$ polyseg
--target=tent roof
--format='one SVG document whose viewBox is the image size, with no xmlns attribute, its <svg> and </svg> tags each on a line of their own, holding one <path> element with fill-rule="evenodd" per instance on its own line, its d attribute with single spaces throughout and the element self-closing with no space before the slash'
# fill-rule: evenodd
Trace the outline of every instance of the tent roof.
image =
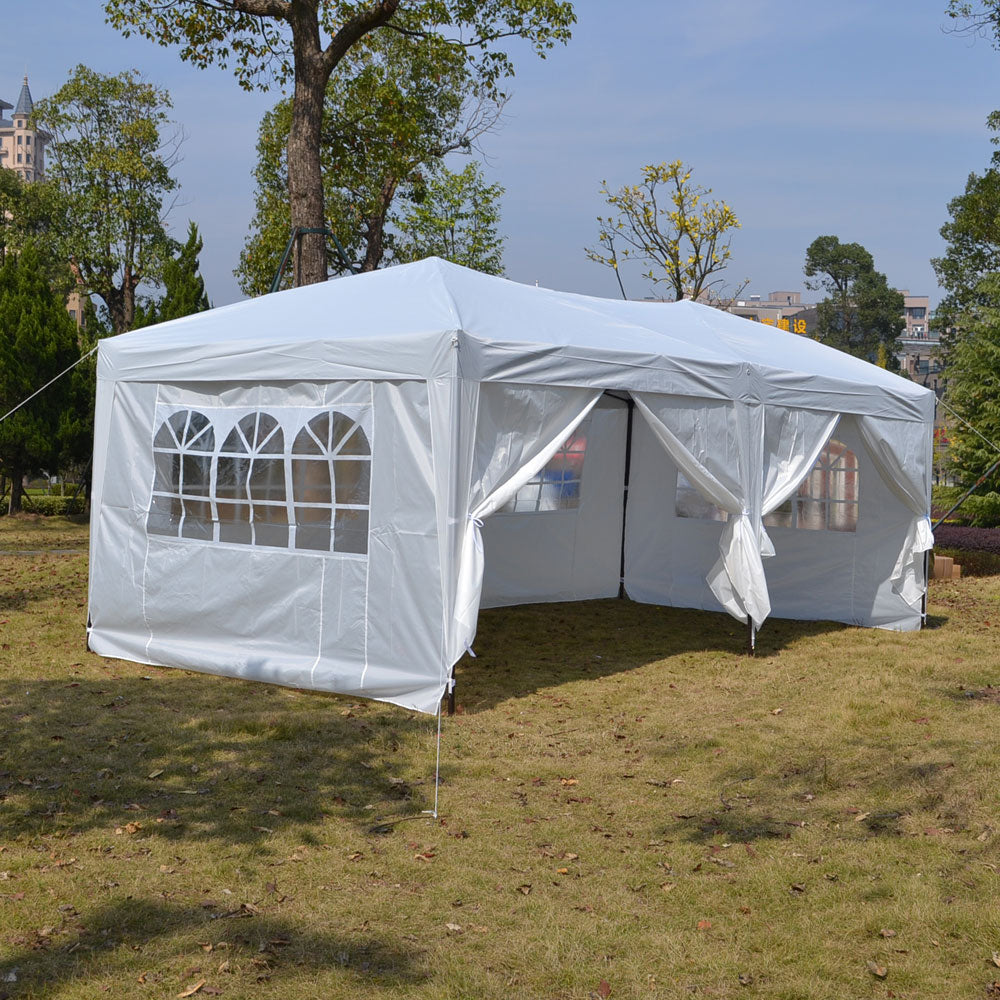
<svg viewBox="0 0 1000 1000">
<path fill-rule="evenodd" d="M 404 379 L 459 374 L 472 379 L 572 385 L 762 400 L 779 404 L 920 419 L 932 417 L 934 393 L 905 379 L 812 340 L 692 302 L 624 302 L 538 288 L 475 272 L 434 257 L 422 261 L 261 297 L 108 339 L 101 344 L 99 374 L 103 378 L 149 381 Z"/>
</svg>

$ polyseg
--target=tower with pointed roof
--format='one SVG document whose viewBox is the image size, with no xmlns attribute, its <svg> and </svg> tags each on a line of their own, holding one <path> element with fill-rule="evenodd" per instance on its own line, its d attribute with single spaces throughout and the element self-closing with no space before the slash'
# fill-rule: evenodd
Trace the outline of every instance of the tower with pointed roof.
<svg viewBox="0 0 1000 1000">
<path fill-rule="evenodd" d="M 30 118 L 33 108 L 33 102 L 29 88 L 27 75 L 25 75 L 16 106 L 0 99 L 0 166 L 16 171 L 23 179 L 30 182 L 41 179 L 44 175 L 44 160 L 46 146 L 51 136 L 30 126 Z M 4 117 L 4 112 L 13 110 L 9 120 Z"/>
</svg>

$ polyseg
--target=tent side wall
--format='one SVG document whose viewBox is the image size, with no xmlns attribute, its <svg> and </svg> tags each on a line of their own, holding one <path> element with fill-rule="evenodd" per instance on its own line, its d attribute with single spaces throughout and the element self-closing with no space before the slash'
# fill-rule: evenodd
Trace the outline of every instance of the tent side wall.
<svg viewBox="0 0 1000 1000">
<path fill-rule="evenodd" d="M 243 678 L 383 699 L 432 712 L 442 683 L 444 605 L 430 397 L 427 382 L 158 383 L 105 380 L 100 389 L 107 436 L 98 442 L 104 470 L 94 511 L 90 603 L 90 648 L 101 654 Z"/>
<path fill-rule="evenodd" d="M 485 561 L 482 607 L 614 597 L 619 593 L 625 447 L 628 413 L 627 403 L 605 394 L 574 435 L 582 459 L 579 467 L 566 468 L 564 455 L 554 482 L 541 476 L 510 503 L 509 510 L 496 513 L 483 525 Z"/>
<path fill-rule="evenodd" d="M 887 578 L 905 538 L 912 516 L 884 484 L 868 455 L 852 418 L 843 417 L 834 435 L 856 457 L 859 486 L 857 530 L 812 530 L 796 527 L 768 526 L 776 556 L 764 561 L 773 616 L 805 620 L 832 620 L 851 624 L 907 630 L 920 627 L 920 614 L 892 590 Z M 705 578 L 718 556 L 723 527 L 706 504 L 703 516 L 679 517 L 676 504 L 678 471 L 644 423 L 635 428 L 626 551 L 626 590 L 630 597 L 641 602 L 722 611 Z"/>
</svg>

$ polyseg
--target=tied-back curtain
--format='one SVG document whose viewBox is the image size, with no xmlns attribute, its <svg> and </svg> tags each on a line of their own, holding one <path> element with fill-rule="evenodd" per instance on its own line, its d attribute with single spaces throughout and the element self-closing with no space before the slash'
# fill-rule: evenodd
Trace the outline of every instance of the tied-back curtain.
<svg viewBox="0 0 1000 1000">
<path fill-rule="evenodd" d="M 928 477 L 928 424 L 869 416 L 859 416 L 858 425 L 867 450 L 881 477 L 892 492 L 906 505 L 913 515 L 890 578 L 892 588 L 913 608 L 919 608 L 925 585 L 922 553 L 933 548 L 934 541 L 929 514 Z"/>
<path fill-rule="evenodd" d="M 761 517 L 774 511 L 793 495 L 814 465 L 837 426 L 839 414 L 826 412 L 775 406 L 767 406 L 764 418 L 764 475 Z M 774 547 L 762 524 L 760 530 L 760 546 L 763 557 L 774 557 Z"/>
<path fill-rule="evenodd" d="M 482 586 L 484 565 L 481 523 L 512 499 L 520 488 L 541 471 L 600 398 L 603 390 L 586 388 L 519 386 L 496 383 L 481 384 L 474 432 L 464 443 L 471 472 L 464 526 L 458 525 L 461 536 L 452 650 L 459 654 L 470 645 L 475 632 Z"/>
<path fill-rule="evenodd" d="M 654 434 L 680 470 L 702 495 L 730 515 L 720 540 L 720 557 L 707 576 L 707 582 L 714 595 L 728 612 L 743 622 L 750 618 L 757 628 L 771 611 L 755 523 L 759 524 L 759 495 L 755 502 L 753 485 L 761 480 L 753 475 L 753 465 L 760 448 L 752 446 L 755 436 L 751 429 L 761 408 L 725 402 L 673 398 L 649 393 L 637 393 L 632 397 Z M 755 519 L 752 511 L 756 505 L 758 513 Z"/>
</svg>

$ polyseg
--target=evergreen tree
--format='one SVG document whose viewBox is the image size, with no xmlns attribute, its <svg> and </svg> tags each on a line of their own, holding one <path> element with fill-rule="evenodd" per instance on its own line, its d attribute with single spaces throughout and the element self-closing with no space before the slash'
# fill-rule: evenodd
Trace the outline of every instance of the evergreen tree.
<svg viewBox="0 0 1000 1000">
<path fill-rule="evenodd" d="M 6 413 L 73 363 L 79 356 L 76 326 L 70 318 L 61 297 L 53 290 L 43 259 L 29 242 L 17 255 L 9 253 L 0 269 L 0 416 Z M 67 424 L 66 415 L 77 401 L 73 379 L 63 378 L 0 423 L 0 471 L 12 481 L 9 511 L 15 513 L 21 510 L 23 476 L 41 467 L 54 468 L 59 457 L 61 423 Z"/>
<path fill-rule="evenodd" d="M 199 256 L 204 246 L 195 222 L 190 221 L 187 240 L 165 264 L 163 270 L 164 295 L 158 300 L 137 304 L 133 329 L 187 316 L 211 308 L 199 267 Z"/>
</svg>

